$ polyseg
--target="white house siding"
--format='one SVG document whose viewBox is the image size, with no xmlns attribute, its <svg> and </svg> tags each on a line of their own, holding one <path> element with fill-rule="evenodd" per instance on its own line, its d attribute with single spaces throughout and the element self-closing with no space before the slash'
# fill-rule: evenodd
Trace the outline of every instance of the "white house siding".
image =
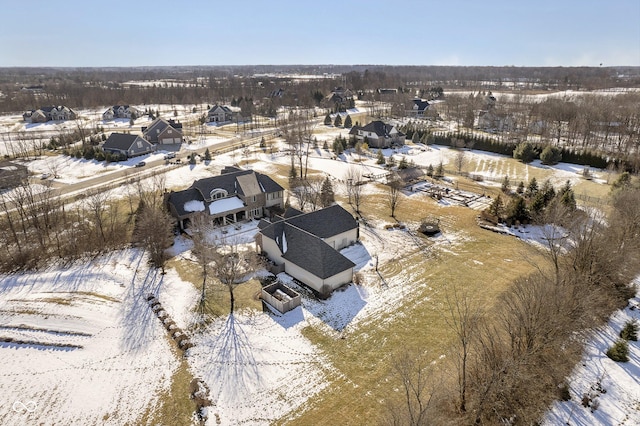
<svg viewBox="0 0 640 426">
<path fill-rule="evenodd" d="M 336 250 L 340 250 L 348 246 L 357 240 L 357 228 L 356 228 L 331 237 L 323 240 Z"/>
<path fill-rule="evenodd" d="M 261 250 L 266 253 L 268 258 L 276 264 L 280 264 L 284 263 L 284 259 L 280 255 L 280 250 L 278 246 L 275 241 L 265 236 L 262 236 Z"/>
<path fill-rule="evenodd" d="M 300 281 L 322 294 L 326 296 L 332 291 L 344 284 L 346 284 L 352 281 L 353 273 L 353 269 L 350 268 L 335 275 L 327 278 L 323 280 L 295 264 L 285 260 L 285 272 Z"/>
</svg>

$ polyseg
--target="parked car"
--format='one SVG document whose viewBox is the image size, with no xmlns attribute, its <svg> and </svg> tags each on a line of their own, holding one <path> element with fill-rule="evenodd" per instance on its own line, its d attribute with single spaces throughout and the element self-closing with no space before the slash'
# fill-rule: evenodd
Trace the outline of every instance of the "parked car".
<svg viewBox="0 0 640 426">
<path fill-rule="evenodd" d="M 146 165 L 147 164 L 143 161 L 138 162 L 136 165 L 135 163 L 135 167 L 142 167 Z"/>
<path fill-rule="evenodd" d="M 51 174 L 49 173 L 43 173 L 40 178 L 40 179 L 45 180 L 50 178 L 51 176 Z"/>
<path fill-rule="evenodd" d="M 169 160 L 167 159 L 172 159 L 176 157 L 176 154 L 172 152 L 173 153 L 169 153 L 164 156 L 164 159 Z"/>
</svg>

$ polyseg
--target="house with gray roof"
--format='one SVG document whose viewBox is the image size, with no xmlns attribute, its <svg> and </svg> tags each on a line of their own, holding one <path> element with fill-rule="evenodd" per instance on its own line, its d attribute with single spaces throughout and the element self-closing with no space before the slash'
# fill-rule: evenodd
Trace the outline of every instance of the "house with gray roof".
<svg viewBox="0 0 640 426">
<path fill-rule="evenodd" d="M 394 126 L 383 122 L 383 121 L 378 120 L 371 122 L 364 127 L 354 126 L 351 130 L 349 134 L 354 137 L 359 141 L 366 141 L 370 148 L 388 148 L 395 145 L 404 146 L 405 138 L 405 134 L 401 132 Z"/>
<path fill-rule="evenodd" d="M 152 144 L 169 145 L 182 143 L 183 137 L 182 124 L 171 119 L 167 120 L 161 118 L 157 118 L 148 126 L 142 128 L 143 135 L 146 140 Z"/>
<path fill-rule="evenodd" d="M 137 118 L 141 117 L 143 114 L 143 112 L 137 108 L 129 105 L 115 105 L 108 108 L 102 115 L 103 120 L 112 120 L 116 118 L 120 118 L 131 119 L 132 117 Z"/>
<path fill-rule="evenodd" d="M 274 181 L 269 176 L 250 170 L 229 167 L 224 169 L 220 175 L 198 180 L 193 183 L 191 187 L 181 191 L 173 191 L 166 195 L 166 203 L 170 212 L 177 220 L 181 229 L 185 229 L 190 219 L 196 215 L 204 213 L 214 224 L 223 225 L 249 219 L 259 219 L 265 216 L 272 216 L 282 212 L 284 208 L 284 188 Z"/>
<path fill-rule="evenodd" d="M 24 122 L 39 123 L 55 120 L 75 120 L 77 116 L 76 112 L 67 106 L 62 105 L 60 106 L 52 106 L 42 107 L 38 109 L 28 111 L 23 114 L 23 118 Z"/>
<path fill-rule="evenodd" d="M 239 108 L 232 108 L 228 106 L 222 105 L 215 105 L 207 112 L 206 122 L 213 123 L 223 124 L 224 123 L 229 123 L 235 120 L 236 117 L 239 117 Z"/>
<path fill-rule="evenodd" d="M 108 152 L 112 154 L 118 154 L 127 158 L 133 157 L 146 154 L 155 151 L 155 147 L 141 136 L 121 133 L 112 133 L 103 144 L 102 148 L 104 152 Z"/>
<path fill-rule="evenodd" d="M 359 235 L 358 223 L 350 213 L 337 204 L 307 214 L 297 210 L 287 211 L 283 216 L 272 222 L 264 220 L 259 223 L 260 231 L 255 238 L 259 250 L 277 265 L 284 266 L 284 272 L 290 275 L 313 289 L 322 297 L 328 297 L 333 290 L 352 281 L 355 264 L 338 251 L 358 241 Z"/>
<path fill-rule="evenodd" d="M 406 115 L 410 117 L 420 118 L 425 116 L 430 106 L 429 102 L 423 99 L 415 98 L 413 101 L 413 105 L 411 109 L 406 111 Z"/>
</svg>

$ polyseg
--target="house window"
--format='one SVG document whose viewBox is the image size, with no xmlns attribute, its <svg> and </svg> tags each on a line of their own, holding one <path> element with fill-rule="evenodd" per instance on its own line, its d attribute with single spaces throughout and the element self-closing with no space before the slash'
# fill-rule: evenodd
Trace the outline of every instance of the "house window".
<svg viewBox="0 0 640 426">
<path fill-rule="evenodd" d="M 168 134 L 172 134 L 172 130 L 168 130 Z"/>
<path fill-rule="evenodd" d="M 258 198 L 254 195 L 252 198 L 252 202 L 256 202 L 256 198 Z"/>
<path fill-rule="evenodd" d="M 213 190 L 210 193 L 210 198 L 212 201 L 215 200 L 224 198 L 229 194 L 223 189 L 218 188 Z"/>
<path fill-rule="evenodd" d="M 137 141 L 137 147 L 141 149 L 142 147 L 142 143 L 141 141 Z"/>
<path fill-rule="evenodd" d="M 256 208 L 256 209 L 251 210 L 251 216 L 253 217 L 257 217 L 261 216 L 261 210 L 260 208 Z"/>
</svg>

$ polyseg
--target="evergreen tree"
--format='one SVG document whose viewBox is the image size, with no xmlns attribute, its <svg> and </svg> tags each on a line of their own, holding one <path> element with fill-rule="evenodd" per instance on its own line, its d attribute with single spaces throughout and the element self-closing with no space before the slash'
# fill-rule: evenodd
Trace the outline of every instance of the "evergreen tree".
<svg viewBox="0 0 640 426">
<path fill-rule="evenodd" d="M 502 192 L 506 194 L 509 194 L 511 191 L 511 184 L 508 175 L 505 175 L 501 187 Z"/>
<path fill-rule="evenodd" d="M 566 207 L 572 211 L 576 209 L 576 204 L 575 195 L 569 180 L 567 180 L 565 186 L 560 190 L 559 194 L 561 203 Z"/>
<path fill-rule="evenodd" d="M 435 177 L 440 178 L 444 176 L 444 168 L 443 163 L 441 160 L 435 172 Z"/>
<path fill-rule="evenodd" d="M 328 126 L 331 125 L 332 121 L 330 115 L 331 114 L 327 114 L 325 117 L 324 122 L 324 124 Z"/>
<path fill-rule="evenodd" d="M 529 183 L 526 193 L 526 197 L 531 198 L 535 196 L 537 194 L 538 190 L 538 186 L 537 181 L 535 177 L 533 177 Z"/>
<path fill-rule="evenodd" d="M 328 151 L 329 149 L 328 144 L 326 139 L 325 138 L 323 145 L 323 150 L 324 150 Z"/>
<path fill-rule="evenodd" d="M 491 215 L 497 217 L 499 221 L 500 219 L 503 214 L 504 206 L 502 200 L 501 194 L 498 194 L 498 195 L 493 201 L 489 207 L 488 212 Z"/>
<path fill-rule="evenodd" d="M 351 128 L 353 126 L 351 116 L 349 115 L 348 114 L 344 122 L 344 128 Z"/>
<path fill-rule="evenodd" d="M 418 143 L 420 140 L 419 134 L 418 132 L 414 132 L 411 139 L 412 143 Z"/>
<path fill-rule="evenodd" d="M 522 195 L 524 193 L 525 189 L 524 182 L 522 181 L 520 181 L 517 187 L 516 192 L 517 194 Z"/>
<path fill-rule="evenodd" d="M 529 163 L 535 159 L 536 154 L 533 145 L 527 142 L 518 144 L 513 152 L 513 157 L 525 163 Z"/>
<path fill-rule="evenodd" d="M 430 164 L 429 163 L 427 170 L 427 176 L 432 177 L 433 177 L 434 173 L 434 169 L 432 165 Z"/>
<path fill-rule="evenodd" d="M 398 167 L 398 168 L 402 170 L 402 169 L 406 169 L 408 168 L 408 164 L 406 159 L 407 158 L 403 156 L 400 161 Z"/>
<path fill-rule="evenodd" d="M 508 209 L 508 218 L 523 223 L 528 222 L 530 218 L 530 214 L 525 201 L 523 197 L 517 196 L 511 200 Z"/>
<path fill-rule="evenodd" d="M 321 205 L 324 207 L 327 207 L 331 205 L 335 202 L 335 198 L 333 189 L 332 184 L 328 176 L 327 176 L 323 182 L 321 189 L 320 198 Z"/>
<path fill-rule="evenodd" d="M 265 137 L 262 137 L 260 143 L 260 148 L 266 148 L 266 142 L 264 138 Z"/>
<path fill-rule="evenodd" d="M 562 159 L 562 153 L 559 148 L 548 145 L 543 150 L 540 155 L 540 158 L 543 164 L 547 165 L 551 165 L 559 163 Z"/>
<path fill-rule="evenodd" d="M 378 149 L 377 156 L 376 164 L 377 164 L 381 165 L 385 163 L 384 155 L 380 149 Z"/>
<path fill-rule="evenodd" d="M 338 114 L 336 114 L 336 117 L 334 122 L 334 126 L 336 127 L 340 127 L 342 124 L 342 119 L 340 115 Z"/>
<path fill-rule="evenodd" d="M 189 164 L 191 165 L 195 165 L 196 163 L 196 157 L 195 153 L 194 153 L 190 155 L 189 160 Z"/>
<path fill-rule="evenodd" d="M 212 158 L 211 155 L 209 148 L 207 148 L 204 154 L 204 157 L 205 161 L 211 161 Z"/>
</svg>

